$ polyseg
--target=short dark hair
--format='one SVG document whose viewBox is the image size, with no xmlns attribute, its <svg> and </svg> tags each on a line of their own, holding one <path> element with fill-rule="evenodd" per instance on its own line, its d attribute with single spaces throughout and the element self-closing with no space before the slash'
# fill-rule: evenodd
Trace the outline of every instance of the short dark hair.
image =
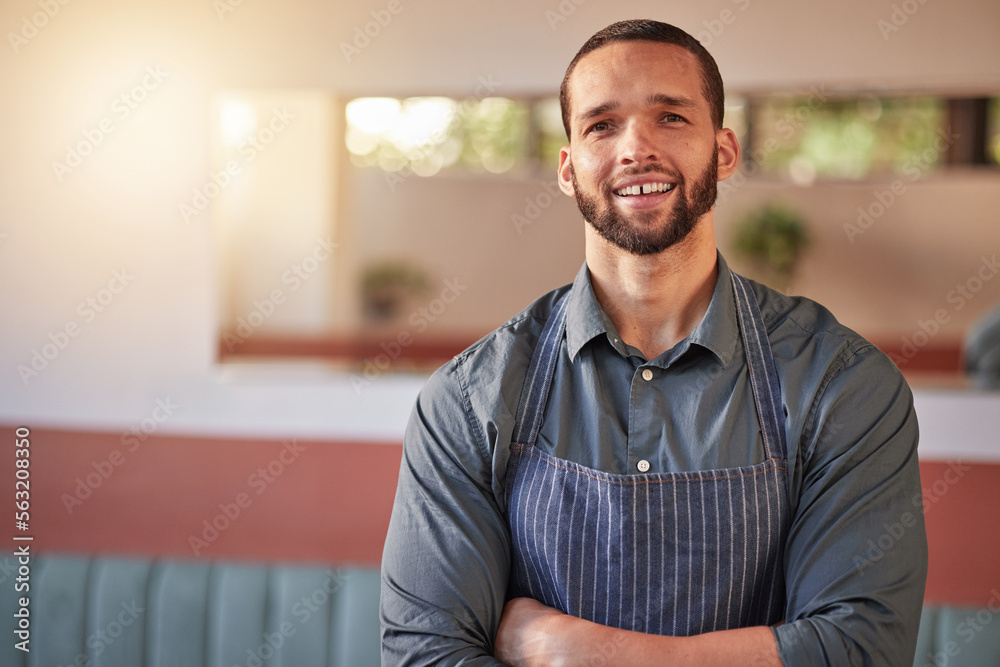
<svg viewBox="0 0 1000 667">
<path fill-rule="evenodd" d="M 722 128 L 724 112 L 724 92 L 722 79 L 715 60 L 699 41 L 683 30 L 672 25 L 649 19 L 633 19 L 614 23 L 596 33 L 582 46 L 568 66 L 560 87 L 560 103 L 563 124 L 567 137 L 571 137 L 570 130 L 570 102 L 568 90 L 568 82 L 579 60 L 588 53 L 612 42 L 643 41 L 658 42 L 680 46 L 694 55 L 700 63 L 702 78 L 702 91 L 710 107 L 713 126 L 717 130 Z"/>
</svg>

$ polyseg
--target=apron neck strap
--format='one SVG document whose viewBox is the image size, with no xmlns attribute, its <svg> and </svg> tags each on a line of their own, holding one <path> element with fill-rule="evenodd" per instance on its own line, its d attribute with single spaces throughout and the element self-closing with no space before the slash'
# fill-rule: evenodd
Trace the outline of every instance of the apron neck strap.
<svg viewBox="0 0 1000 667">
<path fill-rule="evenodd" d="M 757 300 L 747 280 L 731 271 L 740 331 L 747 360 L 749 374 L 762 433 L 766 458 L 786 460 L 787 448 L 780 386 L 771 349 Z"/>
<path fill-rule="evenodd" d="M 731 271 L 740 332 L 744 347 L 753 394 L 763 437 L 766 457 L 770 459 L 787 459 L 787 449 L 780 387 L 769 342 L 757 301 L 746 279 Z M 555 302 L 534 351 L 521 392 L 512 439 L 512 443 L 534 446 L 541 425 L 565 327 L 569 290 Z"/>
<path fill-rule="evenodd" d="M 555 303 L 535 348 L 522 389 L 512 439 L 513 443 L 534 446 L 541 423 L 565 327 L 566 313 L 569 291 L 566 291 Z"/>
</svg>

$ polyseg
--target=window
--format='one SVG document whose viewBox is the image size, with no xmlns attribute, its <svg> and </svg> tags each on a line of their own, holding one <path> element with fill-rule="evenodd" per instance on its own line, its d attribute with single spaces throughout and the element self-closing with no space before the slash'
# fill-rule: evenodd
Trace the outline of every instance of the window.
<svg viewBox="0 0 1000 667">
<path fill-rule="evenodd" d="M 810 96 L 771 96 L 753 99 L 752 104 L 751 155 L 764 174 L 786 177 L 799 184 L 807 184 L 818 178 L 861 179 L 873 173 L 902 170 L 917 162 L 926 169 L 944 162 L 944 155 L 937 142 L 939 130 L 945 126 L 946 106 L 943 100 L 931 97 L 881 98 L 869 95 L 839 99 L 829 99 L 815 93 Z"/>
<path fill-rule="evenodd" d="M 526 103 L 498 97 L 460 100 L 441 97 L 414 97 L 401 100 L 392 98 L 358 98 L 346 104 L 347 123 L 346 144 L 354 164 L 361 167 L 376 166 L 390 172 L 409 170 L 420 176 L 432 176 L 444 168 L 460 166 L 474 172 L 505 173 L 525 159 L 528 130 L 528 107 Z"/>
<path fill-rule="evenodd" d="M 1000 97 L 996 97 L 990 100 L 989 107 L 989 126 L 987 132 L 987 139 L 988 143 L 987 150 L 988 160 L 994 164 L 1000 164 Z"/>
<path fill-rule="evenodd" d="M 1000 99 L 949 99 L 931 96 L 881 97 L 869 94 L 831 98 L 818 89 L 809 95 L 731 96 L 727 99 L 724 124 L 736 132 L 747 160 L 755 162 L 761 173 L 803 185 L 819 179 L 859 180 L 880 173 L 932 169 L 945 164 L 984 163 L 1000 163 Z M 358 98 L 348 103 L 346 144 L 355 166 L 378 167 L 388 172 L 407 170 L 421 176 L 431 176 L 446 168 L 482 173 L 504 173 L 525 167 L 547 171 L 556 167 L 560 148 L 567 143 L 557 97 L 539 99 L 414 97 L 410 98 Z M 985 124 L 969 119 L 981 118 L 988 101 L 988 129 L 977 129 Z M 958 145 L 941 141 L 952 128 Z"/>
<path fill-rule="evenodd" d="M 527 100 L 496 97 L 459 99 L 440 97 L 413 97 L 404 99 L 388 98 L 357 98 L 346 104 L 347 126 L 345 141 L 353 164 L 360 167 L 378 167 L 388 172 L 411 171 L 420 176 L 432 176 L 444 169 L 457 168 L 476 173 L 507 173 L 520 167 L 554 169 L 558 163 L 559 149 L 568 142 L 562 126 L 558 98 Z"/>
</svg>

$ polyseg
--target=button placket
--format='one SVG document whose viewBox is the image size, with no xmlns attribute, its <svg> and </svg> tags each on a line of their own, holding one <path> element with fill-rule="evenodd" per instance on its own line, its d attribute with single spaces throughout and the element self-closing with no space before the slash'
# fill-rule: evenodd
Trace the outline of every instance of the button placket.
<svg viewBox="0 0 1000 667">
<path fill-rule="evenodd" d="M 640 459 L 635 463 L 636 469 L 639 473 L 645 473 L 649 471 L 651 467 L 650 462 L 646 459 Z M 647 367 L 642 369 L 639 374 L 645 383 L 650 382 L 654 376 L 654 372 L 651 368 Z"/>
</svg>

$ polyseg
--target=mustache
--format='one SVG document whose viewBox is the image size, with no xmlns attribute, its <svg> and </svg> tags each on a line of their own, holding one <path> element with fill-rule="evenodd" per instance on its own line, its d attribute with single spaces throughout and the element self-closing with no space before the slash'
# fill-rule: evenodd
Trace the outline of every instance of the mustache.
<svg viewBox="0 0 1000 667">
<path fill-rule="evenodd" d="M 613 177 L 611 180 L 617 180 L 626 177 L 654 173 L 661 174 L 669 177 L 672 182 L 680 183 L 684 181 L 681 174 L 669 170 L 657 164 L 650 164 L 643 168 L 635 167 L 627 167 Z"/>
</svg>

